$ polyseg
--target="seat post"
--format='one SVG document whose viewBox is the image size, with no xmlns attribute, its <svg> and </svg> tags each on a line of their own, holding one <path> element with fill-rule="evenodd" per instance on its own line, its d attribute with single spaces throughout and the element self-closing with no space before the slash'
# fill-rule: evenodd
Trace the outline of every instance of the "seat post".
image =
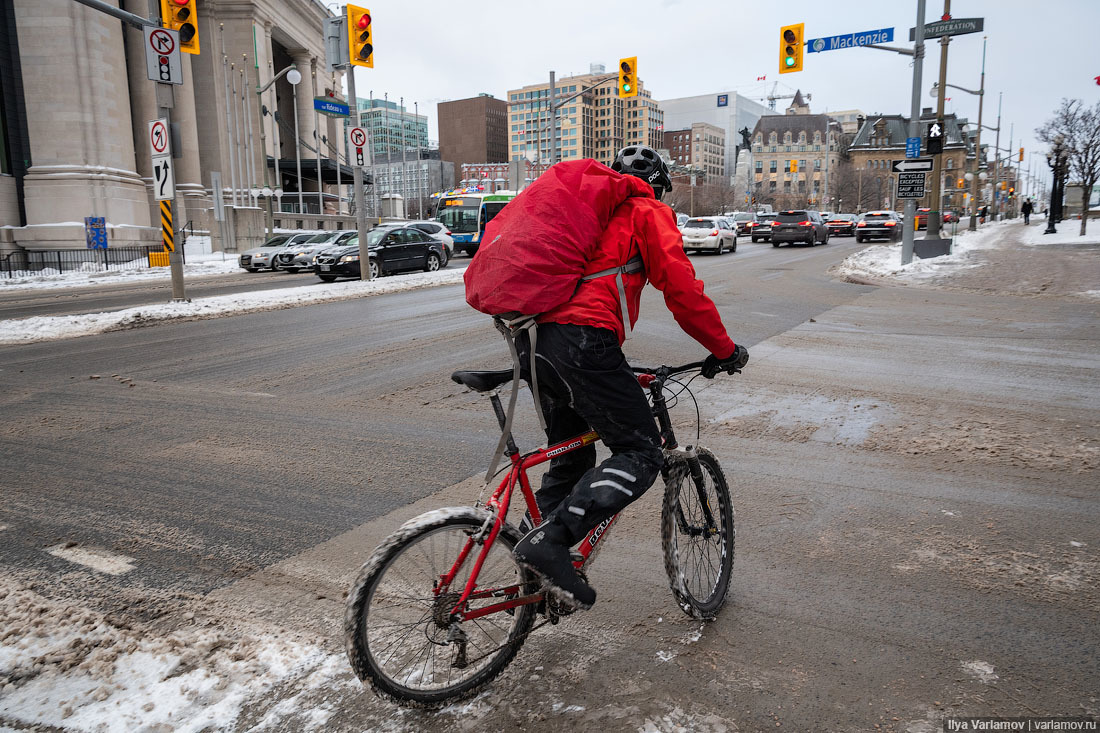
<svg viewBox="0 0 1100 733">
<path fill-rule="evenodd" d="M 506 421 L 506 415 L 498 395 L 495 392 L 490 395 L 490 400 L 502 431 L 505 429 Z M 519 452 L 517 447 L 510 432 L 506 435 L 506 448 L 505 455 L 512 456 Z"/>
</svg>

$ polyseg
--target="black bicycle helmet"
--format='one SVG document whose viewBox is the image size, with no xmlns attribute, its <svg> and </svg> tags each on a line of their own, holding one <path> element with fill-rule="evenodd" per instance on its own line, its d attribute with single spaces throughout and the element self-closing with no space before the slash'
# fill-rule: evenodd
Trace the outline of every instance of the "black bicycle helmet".
<svg viewBox="0 0 1100 733">
<path fill-rule="evenodd" d="M 646 145 L 632 145 L 624 148 L 618 152 L 610 167 L 614 170 L 621 173 L 635 176 L 644 180 L 652 186 L 657 199 L 661 199 L 663 193 L 672 190 L 672 184 L 668 167 L 657 151 Z"/>
</svg>

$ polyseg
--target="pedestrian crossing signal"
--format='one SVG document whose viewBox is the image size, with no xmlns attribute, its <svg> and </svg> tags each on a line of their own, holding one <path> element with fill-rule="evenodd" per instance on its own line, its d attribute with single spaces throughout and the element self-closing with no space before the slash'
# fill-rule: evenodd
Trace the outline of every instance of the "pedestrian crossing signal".
<svg viewBox="0 0 1100 733">
<path fill-rule="evenodd" d="M 179 33 L 180 51 L 196 55 L 200 53 L 200 43 L 197 29 L 198 19 L 196 11 L 196 0 L 160 0 L 162 26 Z"/>
<path fill-rule="evenodd" d="M 621 58 L 619 67 L 618 96 L 622 98 L 636 97 L 638 92 L 637 85 L 637 57 Z"/>
<path fill-rule="evenodd" d="M 780 30 L 780 56 L 779 73 L 799 72 L 803 70 L 804 32 L 804 23 L 783 26 Z"/>
<path fill-rule="evenodd" d="M 347 5 L 347 23 L 349 31 L 349 39 L 350 63 L 354 65 L 373 68 L 373 42 L 371 25 L 372 21 L 370 12 L 368 9 L 352 5 Z"/>
</svg>

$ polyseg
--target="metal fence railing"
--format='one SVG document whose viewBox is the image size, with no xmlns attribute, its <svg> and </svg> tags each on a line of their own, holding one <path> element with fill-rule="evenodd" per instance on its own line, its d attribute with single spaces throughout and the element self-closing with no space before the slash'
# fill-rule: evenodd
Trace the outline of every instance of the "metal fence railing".
<svg viewBox="0 0 1100 733">
<path fill-rule="evenodd" d="M 0 258 L 0 276 L 9 278 L 39 275 L 60 274 L 66 272 L 97 272 L 148 269 L 150 265 L 149 253 L 162 251 L 162 246 L 111 247 L 106 249 L 23 251 L 14 251 Z"/>
</svg>

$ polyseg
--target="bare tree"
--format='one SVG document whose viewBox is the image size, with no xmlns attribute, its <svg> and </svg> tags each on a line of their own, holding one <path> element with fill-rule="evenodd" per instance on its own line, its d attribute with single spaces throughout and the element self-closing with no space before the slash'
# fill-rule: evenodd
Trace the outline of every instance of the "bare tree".
<svg viewBox="0 0 1100 733">
<path fill-rule="evenodd" d="M 1080 235 L 1085 236 L 1089 210 L 1089 204 L 1093 188 L 1100 179 L 1100 100 L 1092 107 L 1087 107 L 1082 100 L 1063 99 L 1054 117 L 1036 131 L 1038 138 L 1047 143 L 1054 143 L 1057 136 L 1061 136 L 1063 146 L 1067 152 L 1070 170 L 1082 185 L 1082 209 Z"/>
</svg>

